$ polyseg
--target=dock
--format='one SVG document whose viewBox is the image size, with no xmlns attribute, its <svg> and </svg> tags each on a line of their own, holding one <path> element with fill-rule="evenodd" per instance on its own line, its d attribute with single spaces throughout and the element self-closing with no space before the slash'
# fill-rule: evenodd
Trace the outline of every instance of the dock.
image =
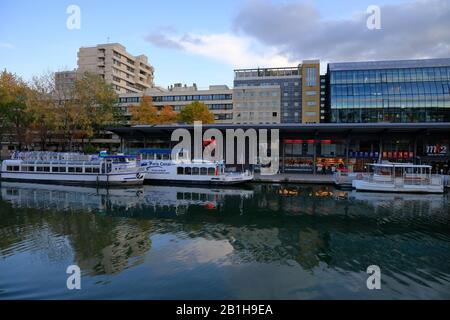
<svg viewBox="0 0 450 320">
<path fill-rule="evenodd" d="M 312 174 L 290 173 L 285 173 L 273 175 L 262 175 L 259 173 L 255 173 L 253 182 L 266 183 L 286 183 L 309 184 L 321 184 L 332 185 L 334 184 L 333 175 L 329 174 L 325 175 L 317 174 Z"/>
</svg>

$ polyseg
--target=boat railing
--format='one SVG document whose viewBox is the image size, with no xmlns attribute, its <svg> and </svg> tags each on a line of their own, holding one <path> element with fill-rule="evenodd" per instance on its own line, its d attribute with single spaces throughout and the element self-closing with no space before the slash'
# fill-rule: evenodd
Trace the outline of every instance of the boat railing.
<svg viewBox="0 0 450 320">
<path fill-rule="evenodd" d="M 443 176 L 441 175 L 417 174 L 412 174 L 406 173 L 402 176 L 386 175 L 380 175 L 372 174 L 364 176 L 363 180 L 370 183 L 385 184 L 395 184 L 396 186 L 407 185 L 443 185 L 444 181 Z"/>
<path fill-rule="evenodd" d="M 17 151 L 12 153 L 11 158 L 12 160 L 41 161 L 91 161 L 91 156 L 79 153 L 75 153 L 45 152 L 42 151 L 20 152 Z"/>
</svg>

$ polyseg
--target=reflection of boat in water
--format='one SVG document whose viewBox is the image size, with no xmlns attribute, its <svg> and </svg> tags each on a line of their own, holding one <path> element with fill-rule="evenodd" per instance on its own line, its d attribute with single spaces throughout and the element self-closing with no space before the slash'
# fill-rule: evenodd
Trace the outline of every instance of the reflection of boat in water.
<svg viewBox="0 0 450 320">
<path fill-rule="evenodd" d="M 414 202 L 429 203 L 433 207 L 438 208 L 442 208 L 444 203 L 448 203 L 448 195 L 436 194 L 430 194 L 422 195 L 418 194 L 394 193 L 388 193 L 388 194 L 376 192 L 358 192 L 354 190 L 349 193 L 348 199 L 353 200 L 362 201 L 366 202 L 381 205 L 387 203 L 391 204 L 396 203 Z"/>
<path fill-rule="evenodd" d="M 177 214 L 182 214 L 190 206 L 196 205 L 201 206 L 207 209 L 216 209 L 225 199 L 225 197 L 239 197 L 241 200 L 251 198 L 253 195 L 253 190 L 230 188 L 217 188 L 172 186 L 150 185 L 144 186 L 145 194 L 143 198 L 143 204 L 148 207 L 154 207 L 156 211 L 161 208 L 165 208 L 165 210 L 171 208 L 175 210 Z"/>
<path fill-rule="evenodd" d="M 204 188 L 157 186 L 149 185 L 137 188 L 115 189 L 104 189 L 84 187 L 42 184 L 28 184 L 16 182 L 2 182 L 1 187 L 2 199 L 11 203 L 15 206 L 21 208 L 40 208 L 64 210 L 81 210 L 114 212 L 119 213 L 136 208 L 155 209 L 150 211 L 167 213 L 168 211 L 177 214 L 182 213 L 190 206 L 195 205 L 202 206 L 207 209 L 214 209 L 228 196 L 238 197 L 245 199 L 253 196 L 253 191 L 244 189 Z"/>
<path fill-rule="evenodd" d="M 1 195 L 3 200 L 8 201 L 17 207 L 24 208 L 54 208 L 60 210 L 104 210 L 108 208 L 116 208 L 124 210 L 137 206 L 139 203 L 144 191 L 142 187 L 118 189 L 116 188 L 111 189 L 103 188 L 42 184 L 29 184 L 18 182 L 1 182 Z"/>
</svg>

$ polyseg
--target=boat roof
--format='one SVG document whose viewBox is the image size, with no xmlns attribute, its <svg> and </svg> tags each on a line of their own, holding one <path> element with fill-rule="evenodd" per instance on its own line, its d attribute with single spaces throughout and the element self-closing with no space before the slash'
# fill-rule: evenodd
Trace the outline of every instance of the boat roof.
<svg viewBox="0 0 450 320">
<path fill-rule="evenodd" d="M 370 166 L 383 167 L 388 167 L 390 168 L 395 167 L 399 167 L 406 168 L 404 167 L 413 168 L 432 168 L 432 166 L 426 165 L 416 165 L 408 163 L 384 163 L 380 164 L 369 164 Z"/>
<path fill-rule="evenodd" d="M 135 158 L 138 156 L 136 155 L 108 155 L 104 156 L 99 156 L 100 159 L 116 159 L 131 158 Z"/>
<path fill-rule="evenodd" d="M 149 149 L 139 149 L 137 152 L 141 154 L 153 153 L 158 154 L 172 154 L 173 151 L 178 152 L 180 152 L 184 150 L 182 149 L 161 149 L 151 148 Z"/>
</svg>

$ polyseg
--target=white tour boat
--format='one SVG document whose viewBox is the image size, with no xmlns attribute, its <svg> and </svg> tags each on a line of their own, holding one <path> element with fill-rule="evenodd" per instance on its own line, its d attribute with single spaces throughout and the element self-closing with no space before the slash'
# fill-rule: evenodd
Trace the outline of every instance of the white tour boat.
<svg viewBox="0 0 450 320">
<path fill-rule="evenodd" d="M 1 179 L 5 181 L 11 181 L 41 183 L 54 183 L 74 185 L 94 185 L 115 186 L 138 185 L 143 184 L 145 174 L 133 156 L 120 155 L 110 156 L 101 156 L 72 153 L 42 152 L 14 152 L 10 160 L 3 161 L 1 168 Z"/>
<path fill-rule="evenodd" d="M 352 185 L 358 191 L 394 192 L 403 193 L 443 193 L 444 191 L 443 177 L 431 174 L 432 166 L 422 165 L 417 165 L 401 163 L 383 163 L 381 164 L 370 164 L 369 168 L 372 172 L 364 176 L 363 179 L 357 180 L 353 180 Z"/>
<path fill-rule="evenodd" d="M 168 149 L 143 149 L 138 151 L 140 158 L 141 166 L 145 168 L 145 179 L 154 182 L 193 184 L 230 185 L 244 183 L 253 180 L 253 173 L 248 170 L 241 172 L 229 172 L 225 171 L 225 165 L 223 161 L 193 160 L 183 160 L 178 156 L 173 160 L 171 156 L 172 150 Z"/>
</svg>

